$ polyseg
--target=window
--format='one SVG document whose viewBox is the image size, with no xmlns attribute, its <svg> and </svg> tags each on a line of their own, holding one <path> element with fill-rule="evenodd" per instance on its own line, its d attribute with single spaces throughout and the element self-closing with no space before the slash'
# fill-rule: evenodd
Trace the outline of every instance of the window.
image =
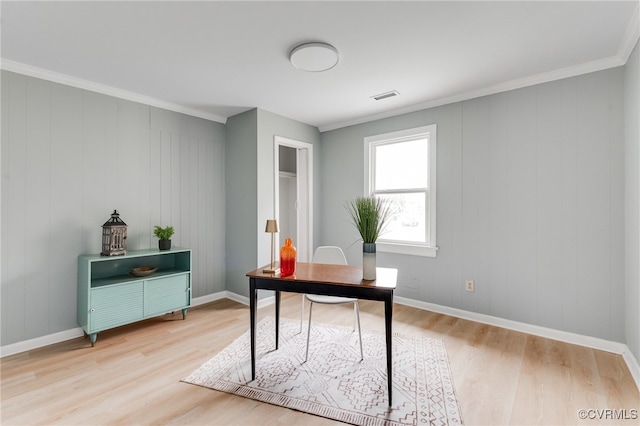
<svg viewBox="0 0 640 426">
<path fill-rule="evenodd" d="M 394 213 L 384 233 L 377 242 L 377 251 L 390 252 L 435 257 L 437 248 L 436 243 L 436 124 L 397 132 L 373 136 L 365 138 L 365 155 L 367 171 L 365 192 L 389 200 L 393 204 Z"/>
</svg>

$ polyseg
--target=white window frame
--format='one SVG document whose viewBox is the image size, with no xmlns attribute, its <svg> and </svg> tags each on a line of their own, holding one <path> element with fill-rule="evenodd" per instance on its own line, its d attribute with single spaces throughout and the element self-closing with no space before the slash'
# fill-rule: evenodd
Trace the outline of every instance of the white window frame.
<svg viewBox="0 0 640 426">
<path fill-rule="evenodd" d="M 436 171 L 437 124 L 431 125 L 423 126 L 399 131 L 365 137 L 364 142 L 365 174 L 365 183 L 364 194 L 374 194 L 373 184 L 375 168 L 373 150 L 377 145 L 400 142 L 427 137 L 428 141 L 429 174 L 428 179 L 428 195 L 429 199 L 428 228 L 427 243 L 403 242 L 390 242 L 377 240 L 376 251 L 430 257 L 435 257 L 438 249 L 436 243 Z"/>
</svg>

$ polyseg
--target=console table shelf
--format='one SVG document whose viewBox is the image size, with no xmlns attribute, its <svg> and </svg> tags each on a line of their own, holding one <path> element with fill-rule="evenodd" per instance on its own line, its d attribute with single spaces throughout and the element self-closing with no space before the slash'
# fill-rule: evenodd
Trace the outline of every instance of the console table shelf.
<svg viewBox="0 0 640 426">
<path fill-rule="evenodd" d="M 170 250 L 145 250 L 131 251 L 126 255 L 121 256 L 79 255 L 78 260 L 78 302 L 77 317 L 78 323 L 90 337 L 92 346 L 96 345 L 97 332 L 182 309 L 183 320 L 191 303 L 191 250 L 182 248 L 174 248 Z M 146 266 L 158 269 L 153 273 L 142 277 L 131 274 L 131 269 Z"/>
<path fill-rule="evenodd" d="M 101 287 L 107 285 L 118 284 L 125 283 L 133 281 L 143 281 L 149 279 L 156 279 L 160 277 L 175 275 L 183 275 L 185 271 L 173 268 L 172 269 L 158 270 L 151 275 L 145 277 L 141 277 L 129 274 L 125 275 L 121 275 L 105 278 L 95 280 L 91 283 L 91 287 L 94 288 Z"/>
</svg>

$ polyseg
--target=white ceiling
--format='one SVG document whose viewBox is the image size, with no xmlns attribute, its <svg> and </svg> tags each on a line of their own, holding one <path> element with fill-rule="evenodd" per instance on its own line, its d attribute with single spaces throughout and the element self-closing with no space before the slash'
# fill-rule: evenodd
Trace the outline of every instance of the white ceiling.
<svg viewBox="0 0 640 426">
<path fill-rule="evenodd" d="M 513 2 L 358 1 L 250 2 L 186 1 L 143 2 L 1 2 L 1 44 L 2 68 L 119 96 L 223 122 L 228 117 L 256 107 L 328 130 L 410 111 L 624 64 L 639 37 L 638 0 L 626 1 Z M 335 68 L 322 73 L 309 73 L 294 68 L 288 60 L 288 52 L 298 44 L 311 41 L 324 41 L 338 48 L 341 60 Z M 393 90 L 400 92 L 400 96 L 375 102 L 370 96 Z"/>
</svg>

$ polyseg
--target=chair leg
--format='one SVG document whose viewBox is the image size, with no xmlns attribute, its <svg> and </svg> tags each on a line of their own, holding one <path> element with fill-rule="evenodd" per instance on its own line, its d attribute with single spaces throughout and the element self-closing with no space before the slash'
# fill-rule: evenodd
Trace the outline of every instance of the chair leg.
<svg viewBox="0 0 640 426">
<path fill-rule="evenodd" d="M 305 296 L 306 295 L 302 294 L 301 299 L 301 304 L 300 323 L 300 334 L 302 331 L 303 320 L 305 300 Z"/>
<path fill-rule="evenodd" d="M 310 302 L 309 313 L 308 329 L 307 336 L 307 340 L 305 358 L 305 362 L 306 362 L 308 358 L 309 346 L 310 334 L 311 322 L 311 318 L 312 312 L 313 302 Z"/>
<path fill-rule="evenodd" d="M 359 312 L 358 314 L 358 309 L 357 302 L 354 302 L 354 316 L 353 331 L 357 330 L 356 329 L 358 318 Z"/>
<path fill-rule="evenodd" d="M 358 327 L 359 337 L 360 350 L 361 354 L 361 362 L 364 358 L 363 353 L 363 347 L 361 331 L 358 302 L 356 300 L 354 303 L 354 308 L 356 312 L 357 323 Z"/>
</svg>

